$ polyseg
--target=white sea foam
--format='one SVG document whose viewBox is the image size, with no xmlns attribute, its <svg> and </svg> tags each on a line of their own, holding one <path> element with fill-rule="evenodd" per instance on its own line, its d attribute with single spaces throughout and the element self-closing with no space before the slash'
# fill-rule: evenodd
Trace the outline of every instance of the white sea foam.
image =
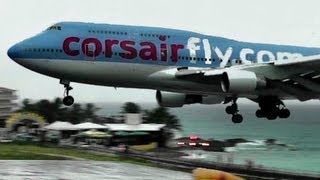
<svg viewBox="0 0 320 180">
<path fill-rule="evenodd" d="M 267 143 L 266 145 L 265 140 L 254 140 L 252 141 L 243 143 L 239 143 L 234 146 L 235 147 L 231 147 L 225 148 L 226 153 L 227 152 L 233 152 L 247 150 L 245 151 L 250 150 L 266 150 L 267 148 Z"/>
<path fill-rule="evenodd" d="M 235 146 L 240 147 L 255 146 L 266 146 L 265 140 L 254 140 L 252 141 L 243 143 L 239 143 Z"/>
</svg>

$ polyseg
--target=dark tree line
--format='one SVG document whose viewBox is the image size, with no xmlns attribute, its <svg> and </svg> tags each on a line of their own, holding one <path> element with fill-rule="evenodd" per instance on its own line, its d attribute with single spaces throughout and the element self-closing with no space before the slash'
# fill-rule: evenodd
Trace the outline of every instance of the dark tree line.
<svg viewBox="0 0 320 180">
<path fill-rule="evenodd" d="M 80 123 L 86 121 L 92 121 L 96 119 L 97 118 L 96 111 L 100 109 L 94 106 L 96 105 L 89 103 L 83 105 L 76 103 L 73 106 L 69 107 L 65 107 L 62 102 L 62 98 L 57 98 L 52 101 L 46 100 L 47 99 L 40 100 L 36 102 L 32 102 L 28 99 L 24 99 L 22 103 L 22 107 L 18 110 L 19 112 L 24 111 L 34 112 L 39 114 L 46 118 L 47 122 L 51 123 L 58 120 L 61 121 L 67 121 L 74 124 Z"/>
<path fill-rule="evenodd" d="M 84 104 L 80 104 L 76 103 L 70 107 L 64 106 L 61 98 L 57 98 L 51 101 L 45 99 L 34 102 L 32 102 L 28 99 L 24 99 L 22 103 L 22 107 L 17 112 L 25 111 L 37 113 L 41 115 L 46 119 L 49 124 L 55 121 L 66 121 L 75 124 L 88 121 L 93 122 L 100 118 L 95 114 L 99 109 L 94 104 L 90 103 Z M 155 108 L 150 110 L 146 110 L 142 111 L 140 106 L 136 104 L 131 102 L 126 102 L 122 107 L 121 113 L 143 113 L 143 119 L 145 123 L 166 124 L 168 129 L 176 129 L 181 130 L 181 125 L 179 119 L 174 115 L 169 112 L 168 108 L 160 107 Z"/>
</svg>

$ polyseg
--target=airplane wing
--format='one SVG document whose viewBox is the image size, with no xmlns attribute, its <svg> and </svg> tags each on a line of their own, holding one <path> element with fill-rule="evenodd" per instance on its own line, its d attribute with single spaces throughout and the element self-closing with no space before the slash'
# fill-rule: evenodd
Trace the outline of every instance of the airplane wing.
<svg viewBox="0 0 320 180">
<path fill-rule="evenodd" d="M 281 84 L 277 83 L 279 87 L 285 86 L 282 88 L 287 91 L 291 91 L 304 90 L 298 93 L 293 93 L 293 95 L 297 94 L 304 98 L 302 98 L 304 100 L 314 99 L 315 97 L 319 99 L 320 97 L 316 94 L 320 94 L 320 55 L 316 55 L 312 56 L 303 57 L 291 60 L 282 60 L 274 62 L 274 66 L 284 70 L 289 69 L 294 72 L 295 71 L 291 69 L 295 69 L 296 73 L 292 73 L 288 77 L 280 79 Z"/>
<path fill-rule="evenodd" d="M 242 75 L 252 72 L 261 77 L 265 77 L 268 81 L 269 86 L 273 88 L 281 91 L 300 100 L 300 101 L 304 101 L 316 98 L 320 91 L 320 55 L 303 57 L 293 59 L 289 59 L 279 60 L 272 62 L 251 64 L 235 65 L 227 68 L 219 69 L 183 69 L 179 70 L 175 73 L 175 77 L 181 79 L 193 81 L 200 83 L 221 83 L 225 75 L 232 72 L 235 76 L 247 78 L 247 75 Z M 245 84 L 245 86 L 249 86 L 252 84 Z"/>
<path fill-rule="evenodd" d="M 279 60 L 275 61 L 274 64 L 276 66 L 288 66 L 292 65 L 311 66 L 315 66 L 313 65 L 319 66 L 320 64 L 320 55 L 315 55 L 313 56 L 309 56 L 297 58 L 296 59 L 292 59 L 288 60 L 289 59 Z"/>
</svg>

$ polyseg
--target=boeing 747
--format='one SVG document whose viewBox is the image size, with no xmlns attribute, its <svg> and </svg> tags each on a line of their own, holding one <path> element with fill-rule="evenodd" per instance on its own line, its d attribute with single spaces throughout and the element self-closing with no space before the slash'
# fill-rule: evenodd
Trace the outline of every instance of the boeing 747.
<svg viewBox="0 0 320 180">
<path fill-rule="evenodd" d="M 226 112 L 231 115 L 233 123 L 241 123 L 244 119 L 238 111 L 237 98 L 247 98 L 258 103 L 260 108 L 256 112 L 257 117 L 272 120 L 278 118 L 288 118 L 291 114 L 282 101 L 288 99 L 297 99 L 301 101 L 306 101 L 312 99 L 320 99 L 320 48 L 316 48 L 243 42 L 225 38 L 187 31 L 164 28 L 75 22 L 61 22 L 51 26 L 44 31 L 11 47 L 8 51 L 8 56 L 17 63 L 33 71 L 59 79 L 65 90 L 63 102 L 67 107 L 74 103 L 74 99 L 70 94 L 71 87 L 69 82 L 73 82 L 116 87 L 152 89 L 157 90 L 156 97 L 159 105 L 167 107 L 181 107 L 186 104 L 200 103 L 205 104 L 232 104 L 226 107 Z"/>
</svg>

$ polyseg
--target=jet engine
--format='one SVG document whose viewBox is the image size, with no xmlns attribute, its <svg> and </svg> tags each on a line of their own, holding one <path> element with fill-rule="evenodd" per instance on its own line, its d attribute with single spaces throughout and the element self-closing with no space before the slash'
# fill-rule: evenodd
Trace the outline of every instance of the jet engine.
<svg viewBox="0 0 320 180">
<path fill-rule="evenodd" d="M 257 89 L 266 87 L 266 80 L 264 77 L 260 77 L 256 75 L 256 73 L 248 71 L 242 70 L 231 70 L 233 71 L 228 71 L 223 73 L 222 77 L 221 86 L 223 92 L 239 93 L 243 93 L 255 91 Z"/>
<path fill-rule="evenodd" d="M 156 94 L 156 98 L 159 105 L 163 107 L 181 107 L 186 104 L 193 104 L 197 103 L 204 104 L 218 104 L 222 103 L 225 99 L 225 97 L 221 96 L 210 95 L 206 96 L 200 95 L 195 95 L 180 93 L 171 92 L 167 92 L 157 91 Z"/>
</svg>

